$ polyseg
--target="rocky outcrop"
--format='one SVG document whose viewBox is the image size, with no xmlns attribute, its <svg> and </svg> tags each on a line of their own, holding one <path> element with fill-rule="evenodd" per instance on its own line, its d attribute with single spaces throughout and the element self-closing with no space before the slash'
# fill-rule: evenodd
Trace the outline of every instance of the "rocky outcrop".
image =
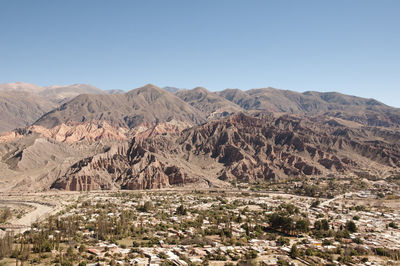
<svg viewBox="0 0 400 266">
<path fill-rule="evenodd" d="M 165 135 L 169 134 L 176 135 L 180 134 L 183 130 L 188 128 L 192 126 L 192 125 L 186 122 L 176 120 L 172 119 L 171 121 L 158 123 L 144 123 L 140 125 L 134 129 L 132 135 L 137 139 L 154 137 L 160 135 Z"/>
<path fill-rule="evenodd" d="M 323 121 L 312 121 L 302 116 L 286 115 L 276 117 L 269 115 L 254 117 L 242 114 L 238 114 L 223 120 L 215 121 L 184 130 L 180 133 L 154 134 L 138 135 L 132 139 L 130 144 L 81 161 L 72 167 L 66 175 L 55 183 L 52 187 L 70 190 L 109 189 L 116 187 L 127 189 L 156 189 L 174 186 L 188 186 L 201 184 L 211 186 L 228 186 L 230 181 L 251 182 L 273 179 L 277 180 L 295 176 L 320 176 L 330 174 L 344 174 L 362 170 L 391 170 L 400 168 L 400 135 L 387 129 L 381 129 L 366 127 L 348 127 L 341 124 L 327 124 Z"/>
<path fill-rule="evenodd" d="M 65 174 L 60 177 L 52 184 L 51 188 L 75 191 L 83 191 L 105 189 L 109 190 L 116 187 L 115 183 L 129 166 L 125 160 L 125 156 L 127 149 L 127 143 L 120 144 L 116 144 L 108 148 L 102 153 L 89 157 L 83 159 L 72 165 Z"/>
<path fill-rule="evenodd" d="M 54 127 L 50 129 L 40 126 L 34 125 L 28 128 L 29 131 L 38 133 L 45 137 L 61 142 L 74 143 L 80 141 L 88 141 L 111 140 L 118 140 L 122 141 L 127 139 L 127 135 L 130 129 L 119 127 L 113 126 L 108 123 L 104 121 L 96 122 L 98 121 L 90 121 L 85 123 L 74 123 L 62 124 Z"/>
<path fill-rule="evenodd" d="M 83 159 L 72 166 L 67 173 L 58 179 L 53 183 L 52 188 L 59 189 L 77 191 L 81 191 L 105 189 L 111 189 L 119 187 L 126 189 L 156 189 L 169 187 L 173 185 L 177 186 L 181 186 L 187 183 L 192 183 L 196 179 L 189 179 L 186 174 L 182 172 L 180 168 L 165 162 L 160 161 L 154 153 L 146 149 L 141 145 L 142 141 L 137 141 L 134 139 L 128 149 L 127 143 L 117 145 L 110 148 L 104 153 Z"/>
<path fill-rule="evenodd" d="M 139 125 L 132 130 L 114 125 L 104 121 L 71 122 L 67 124 L 62 124 L 49 129 L 41 126 L 34 125 L 26 128 L 22 128 L 0 134 L 0 143 L 11 142 L 32 134 L 37 134 L 43 137 L 59 142 L 71 144 L 79 142 L 96 142 L 101 141 L 105 142 L 112 141 L 125 141 L 132 137 L 138 138 L 148 138 L 168 134 L 177 135 L 185 129 L 191 127 L 191 124 L 173 119 L 171 121 L 159 123 L 143 123 Z"/>
<path fill-rule="evenodd" d="M 134 137 L 127 155 L 131 167 L 128 170 L 122 183 L 122 187 L 128 189 L 155 189 L 169 187 L 174 185 L 179 186 L 185 185 L 185 183 L 192 183 L 198 180 L 191 178 L 178 167 L 175 165 L 173 160 L 166 160 L 166 158 L 159 159 L 164 152 L 168 151 L 168 147 L 171 147 L 169 141 L 165 141 L 163 145 L 154 145 L 158 141 L 152 142 L 152 146 L 147 146 L 148 142 L 144 139 L 135 139 Z"/>
<path fill-rule="evenodd" d="M 0 134 L 0 143 L 2 143 L 14 141 L 19 139 L 23 137 L 23 135 L 19 134 L 20 133 L 13 131 L 9 131 L 11 132 L 6 132 L 2 134 Z"/>
</svg>

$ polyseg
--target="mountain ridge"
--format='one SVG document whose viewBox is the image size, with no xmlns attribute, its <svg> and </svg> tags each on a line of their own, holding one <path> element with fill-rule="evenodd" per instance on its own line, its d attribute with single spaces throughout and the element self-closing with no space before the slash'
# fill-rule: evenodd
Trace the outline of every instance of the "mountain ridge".
<svg viewBox="0 0 400 266">
<path fill-rule="evenodd" d="M 150 84 L 143 86 L 143 87 L 131 90 L 123 94 L 103 95 L 92 95 L 84 94 L 80 95 L 56 109 L 46 114 L 37 120 L 34 124 L 50 128 L 62 123 L 66 123 L 71 121 L 82 122 L 88 120 L 105 120 L 123 126 L 130 128 L 137 126 L 144 122 L 150 122 L 167 121 L 173 118 L 187 122 L 198 123 L 205 121 L 204 117 L 199 111 L 188 105 L 180 99 L 167 91 Z"/>
<path fill-rule="evenodd" d="M 217 119 L 241 112 L 253 113 L 266 112 L 299 114 L 308 116 L 327 115 L 371 126 L 400 127 L 400 109 L 388 106 L 373 99 L 369 99 L 332 92 L 325 93 L 315 92 L 306 92 L 302 93 L 286 90 L 279 90 L 272 88 L 253 89 L 246 91 L 235 89 L 229 89 L 218 92 L 211 92 L 201 86 L 190 90 L 179 90 L 174 93 L 169 92 L 152 84 L 148 84 L 142 87 L 134 89 L 122 94 L 97 96 L 81 96 L 40 118 L 36 123 L 46 126 L 46 124 L 51 127 L 59 123 L 65 123 L 68 118 L 78 122 L 94 119 L 103 119 L 132 127 L 144 122 L 153 122 L 162 116 L 162 120 L 168 120 L 168 114 L 171 118 L 180 112 L 179 119 L 186 117 L 181 112 L 184 108 L 189 113 L 190 119 L 193 123 L 200 123 L 212 119 Z M 98 107 L 91 111 L 78 109 L 76 113 L 85 114 L 79 117 L 72 115 L 72 111 L 68 114 L 63 114 L 69 105 L 84 105 L 93 100 L 97 103 L 90 103 Z M 113 115 L 103 113 L 112 109 L 125 109 Z M 124 117 L 123 113 L 131 112 L 131 117 Z M 157 115 L 155 109 L 160 109 Z M 172 96 L 179 98 L 182 102 L 178 100 Z M 156 105 L 152 109 L 150 105 Z M 173 108 L 175 104 L 179 108 Z M 162 96 L 166 99 L 161 100 Z"/>
<path fill-rule="evenodd" d="M 178 186 L 211 187 L 229 187 L 232 182 L 253 182 L 273 180 L 284 180 L 290 177 L 318 177 L 326 175 L 355 175 L 357 171 L 367 172 L 372 175 L 383 176 L 400 168 L 400 158 L 399 109 L 387 106 L 375 100 L 333 93 L 283 91 L 272 88 L 257 89 L 246 91 L 228 89 L 221 92 L 211 92 L 201 86 L 190 90 L 180 90 L 173 93 L 152 84 L 148 84 L 121 94 L 81 94 L 42 115 L 35 123 L 25 122 L 20 129 L 0 135 L 0 170 L 4 174 L 0 182 L 4 190 L 47 190 L 51 188 L 69 190 L 120 189 L 148 189 Z M 26 103 L 19 101 L 13 112 L 18 113 L 19 108 L 37 98 L 39 102 L 45 98 L 48 104 L 56 104 L 37 93 L 18 91 L 0 92 L 10 98 L 14 94 L 21 94 Z M 32 105 L 39 110 L 32 113 L 30 105 L 26 112 L 36 115 L 46 111 L 39 105 Z M 0 102 L 0 106 L 11 107 L 10 102 Z"/>
</svg>

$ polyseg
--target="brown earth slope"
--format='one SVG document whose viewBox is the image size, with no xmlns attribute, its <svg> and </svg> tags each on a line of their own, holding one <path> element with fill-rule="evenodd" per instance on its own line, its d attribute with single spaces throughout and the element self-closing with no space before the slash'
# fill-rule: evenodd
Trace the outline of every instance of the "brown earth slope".
<svg viewBox="0 0 400 266">
<path fill-rule="evenodd" d="M 232 102 L 227 100 L 216 93 L 208 91 L 206 88 L 198 87 L 191 90 L 181 90 L 174 93 L 181 99 L 202 112 L 206 115 L 207 119 L 217 119 L 223 117 L 228 116 L 235 113 L 244 112 L 244 109 Z"/>
<path fill-rule="evenodd" d="M 174 119 L 195 124 L 205 121 L 204 114 L 183 101 L 174 95 L 164 90 L 150 84 L 143 87 L 128 92 L 124 94 L 106 95 L 93 95 L 83 94 L 40 118 L 35 124 L 49 128 L 72 121 L 77 122 L 81 122 L 93 120 L 97 121 L 104 120 L 116 125 L 133 128 L 145 122 L 153 123 L 169 121 Z"/>
<path fill-rule="evenodd" d="M 8 91 L 6 92 L 0 92 L 0 132 L 4 132 L 20 127 L 24 127 L 28 126 L 32 123 L 39 117 L 57 106 L 53 102 L 46 99 L 35 94 L 30 92 L 20 91 Z"/>
<path fill-rule="evenodd" d="M 48 112 L 59 106 L 59 104 L 66 102 L 76 96 L 83 93 L 98 94 L 104 94 L 105 92 L 90 85 L 82 84 L 78 84 L 67 86 L 60 86 L 42 87 L 32 84 L 21 82 L 12 83 L 0 84 L 0 111 L 2 115 L 0 118 L 0 132 L 11 130 L 16 128 L 29 126 L 43 115 Z"/>
</svg>

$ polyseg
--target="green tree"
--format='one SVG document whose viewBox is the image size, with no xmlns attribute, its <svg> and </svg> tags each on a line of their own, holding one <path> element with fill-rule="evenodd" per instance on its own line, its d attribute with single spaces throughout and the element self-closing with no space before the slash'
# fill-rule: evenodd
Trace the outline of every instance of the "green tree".
<svg viewBox="0 0 400 266">
<path fill-rule="evenodd" d="M 314 203 L 311 204 L 311 208 L 315 208 L 319 206 L 320 202 L 318 199 L 312 202 Z"/>
<path fill-rule="evenodd" d="M 3 223 L 7 221 L 12 215 L 10 208 L 7 207 L 7 208 L 2 209 L 0 212 L 0 223 Z"/>
<path fill-rule="evenodd" d="M 79 253 L 81 253 L 81 254 L 87 251 L 87 249 L 85 245 L 83 244 L 81 245 L 80 245 L 79 249 Z"/>
<path fill-rule="evenodd" d="M 387 225 L 390 227 L 396 229 L 398 229 L 398 225 L 396 223 L 392 222 L 391 222 Z"/>
<path fill-rule="evenodd" d="M 278 246 L 286 246 L 284 245 L 288 246 L 290 244 L 290 240 L 287 238 L 281 237 L 276 241 Z"/>
<path fill-rule="evenodd" d="M 290 251 L 290 257 L 294 259 L 298 257 L 300 254 L 296 244 L 293 244 Z"/>
<path fill-rule="evenodd" d="M 138 208 L 139 211 L 144 212 L 151 212 L 154 208 L 154 206 L 152 202 L 149 201 L 145 202 L 142 206 L 141 204 Z"/>
<path fill-rule="evenodd" d="M 309 227 L 310 223 L 308 219 L 301 219 L 296 222 L 296 226 L 295 226 L 297 231 L 306 233 L 307 232 L 309 231 Z"/>
<path fill-rule="evenodd" d="M 322 219 L 321 222 L 322 230 L 327 231 L 329 230 L 329 224 L 327 220 L 326 219 Z"/>
<path fill-rule="evenodd" d="M 347 221 L 346 225 L 346 229 L 350 232 L 357 232 L 357 228 L 355 223 L 353 222 L 355 221 L 350 220 L 348 221 Z"/>
<path fill-rule="evenodd" d="M 185 215 L 187 214 L 187 210 L 183 205 L 182 203 L 176 210 L 176 213 L 179 215 Z"/>
</svg>

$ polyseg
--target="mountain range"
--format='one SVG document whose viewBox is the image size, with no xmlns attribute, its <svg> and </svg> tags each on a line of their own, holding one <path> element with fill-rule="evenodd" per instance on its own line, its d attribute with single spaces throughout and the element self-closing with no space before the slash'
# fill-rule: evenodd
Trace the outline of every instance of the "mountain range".
<svg viewBox="0 0 400 266">
<path fill-rule="evenodd" d="M 4 114 L 0 120 L 0 183 L 1 191 L 23 190 L 39 191 L 51 189 L 80 190 L 111 189 L 151 189 L 175 186 L 228 187 L 233 182 L 257 182 L 263 180 L 282 180 L 293 177 L 336 175 L 354 175 L 359 171 L 378 176 L 388 176 L 398 171 L 400 166 L 400 110 L 374 100 L 336 93 L 307 92 L 301 93 L 268 88 L 247 90 L 229 89 L 218 92 L 211 92 L 201 86 L 190 90 L 167 87 L 163 89 L 151 84 L 126 92 L 117 90 L 104 91 L 90 85 L 80 84 L 61 86 L 42 87 L 25 83 L 0 84 L 0 109 Z"/>
</svg>

